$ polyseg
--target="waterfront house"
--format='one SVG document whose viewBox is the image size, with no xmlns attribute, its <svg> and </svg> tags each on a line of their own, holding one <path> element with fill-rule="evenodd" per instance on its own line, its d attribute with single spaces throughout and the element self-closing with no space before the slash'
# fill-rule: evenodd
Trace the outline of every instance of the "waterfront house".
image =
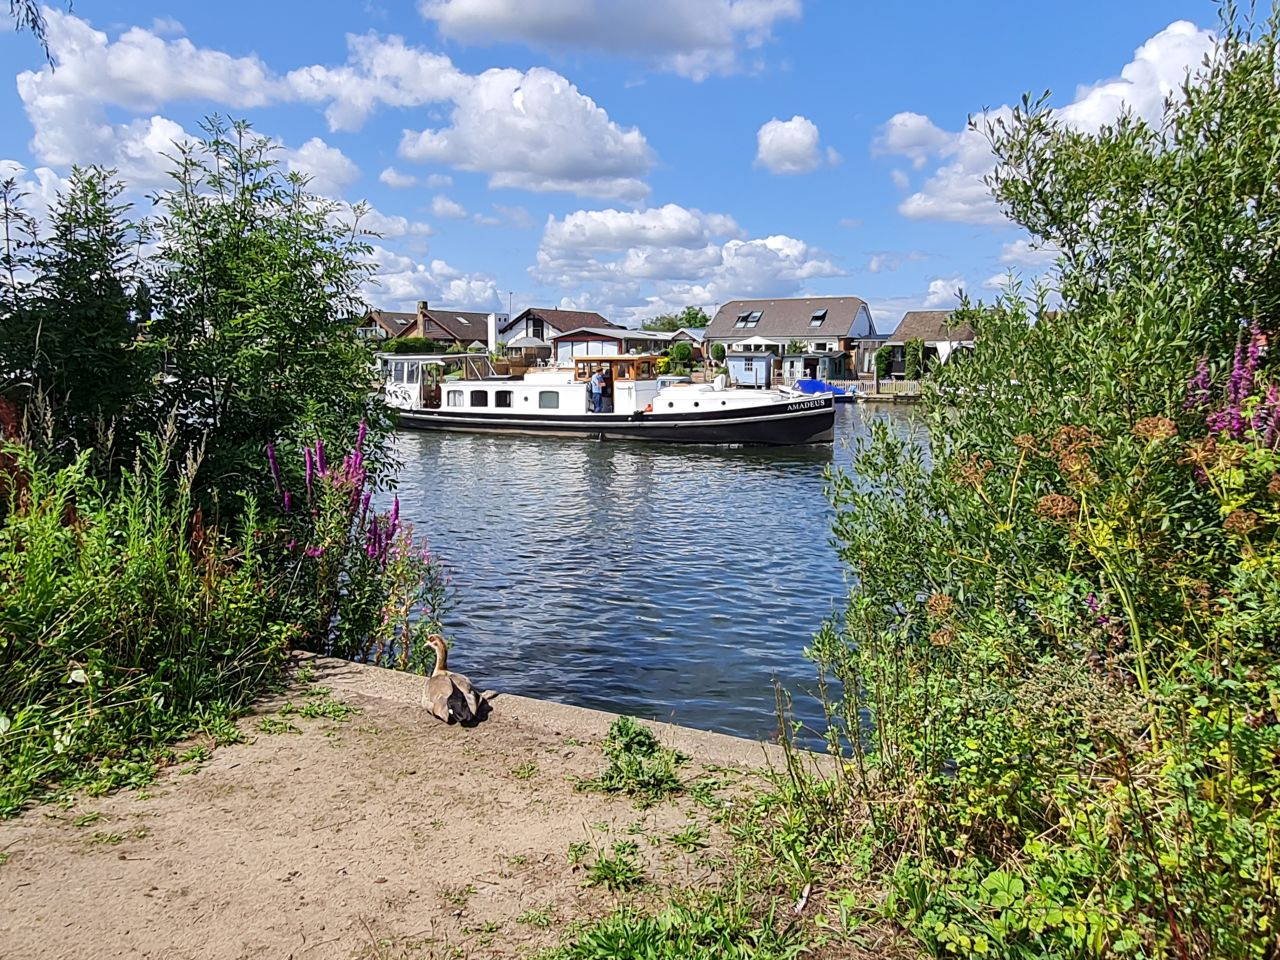
<svg viewBox="0 0 1280 960">
<path fill-rule="evenodd" d="M 759 387 L 766 388 L 772 385 L 775 358 L 773 354 L 767 351 L 748 350 L 728 353 L 725 360 L 731 385 L 742 387 Z"/>
<path fill-rule="evenodd" d="M 586 327 L 606 329 L 626 329 L 611 322 L 596 312 L 530 307 L 499 325 L 498 338 L 506 342 L 521 337 L 529 337 L 550 343 L 555 337 L 566 332 Z"/>
<path fill-rule="evenodd" d="M 552 355 L 553 349 L 551 344 L 536 338 L 522 336 L 506 341 L 506 354 L 509 360 L 520 362 L 530 366 L 542 361 L 549 360 Z"/>
<path fill-rule="evenodd" d="M 841 380 L 856 379 L 856 374 L 851 371 L 849 363 L 850 357 L 846 351 L 830 351 L 822 353 L 811 352 L 799 354 L 785 354 L 782 360 L 782 373 L 784 382 L 790 384 L 801 378 L 828 380 Z"/>
<path fill-rule="evenodd" d="M 477 343 L 483 348 L 490 335 L 491 319 L 495 330 L 507 321 L 507 315 L 453 310 L 446 308 L 431 308 L 427 301 L 419 301 L 414 313 L 379 310 L 370 310 L 357 328 L 357 334 L 367 339 L 386 340 L 409 338 L 427 338 L 442 344 L 466 349 Z"/>
<path fill-rule="evenodd" d="M 974 330 L 967 324 L 954 324 L 953 312 L 941 310 L 929 311 L 920 310 L 906 312 L 897 328 L 885 341 L 885 346 L 891 350 L 890 374 L 896 377 L 905 376 L 906 344 L 913 340 L 922 340 L 925 369 L 933 362 L 943 363 L 960 351 L 972 349 L 974 342 Z"/>
<path fill-rule="evenodd" d="M 704 339 L 706 349 L 719 342 L 731 353 L 762 352 L 767 351 L 780 356 L 795 342 L 803 343 L 805 352 L 819 354 L 846 352 L 849 356 L 849 370 L 857 375 L 871 375 L 873 354 L 886 339 L 886 335 L 877 330 L 866 302 L 859 298 L 850 296 L 764 299 L 758 300 L 733 300 L 722 305 L 706 329 Z"/>
<path fill-rule="evenodd" d="M 636 353 L 659 353 L 666 349 L 673 335 L 668 332 L 635 329 L 611 325 L 607 327 L 585 326 L 561 333 L 551 338 L 555 359 L 562 364 L 579 357 L 617 355 Z"/>
</svg>

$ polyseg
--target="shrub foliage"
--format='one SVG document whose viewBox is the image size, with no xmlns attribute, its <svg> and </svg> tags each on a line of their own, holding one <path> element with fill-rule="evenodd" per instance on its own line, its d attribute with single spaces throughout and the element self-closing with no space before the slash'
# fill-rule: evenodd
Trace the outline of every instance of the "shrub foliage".
<svg viewBox="0 0 1280 960">
<path fill-rule="evenodd" d="M 811 653 L 845 690 L 831 729 L 833 745 L 850 751 L 847 801 L 865 814 L 875 851 L 868 868 L 891 885 L 885 909 L 937 954 L 1025 957 L 1273 957 L 1280 915 L 1280 417 L 1276 250 L 1280 244 L 1274 185 L 1280 177 L 1280 90 L 1276 81 L 1277 19 L 1249 31 L 1226 9 L 1219 47 L 1152 126 L 1131 115 L 1092 135 L 1071 130 L 1041 100 L 988 127 L 998 165 L 990 183 L 1006 214 L 1060 253 L 1055 280 L 1060 306 L 1014 289 L 992 305 L 960 311 L 979 333 L 970 363 L 945 365 L 925 389 L 927 434 L 904 440 L 881 428 L 857 453 L 853 475 L 832 478 L 838 550 L 857 578 L 847 609 L 818 635 Z"/>
</svg>

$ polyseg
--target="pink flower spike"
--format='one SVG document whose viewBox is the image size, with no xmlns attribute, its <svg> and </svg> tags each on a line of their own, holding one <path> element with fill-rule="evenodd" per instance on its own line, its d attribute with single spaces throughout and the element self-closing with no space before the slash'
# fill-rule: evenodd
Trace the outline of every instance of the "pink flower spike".
<svg viewBox="0 0 1280 960">
<path fill-rule="evenodd" d="M 305 480 L 308 502 L 313 498 L 312 482 L 313 478 L 313 465 L 311 449 L 308 447 L 304 448 Z"/>
<path fill-rule="evenodd" d="M 355 446 L 355 452 L 361 452 L 367 429 L 367 424 L 366 420 L 362 419 L 359 425 Z"/>
<path fill-rule="evenodd" d="M 323 439 L 321 438 L 316 441 L 316 462 L 319 474 L 323 476 L 327 474 L 326 461 L 325 456 Z"/>
</svg>

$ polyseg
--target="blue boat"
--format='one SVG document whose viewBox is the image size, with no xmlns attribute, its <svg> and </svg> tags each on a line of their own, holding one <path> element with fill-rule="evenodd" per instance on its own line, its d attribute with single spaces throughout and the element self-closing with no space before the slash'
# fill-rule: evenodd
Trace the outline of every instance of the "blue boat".
<svg viewBox="0 0 1280 960">
<path fill-rule="evenodd" d="M 834 394 L 836 403 L 847 403 L 862 399 L 862 392 L 856 388 L 849 390 L 830 384 L 823 380 L 816 378 L 800 378 L 793 383 L 793 389 L 805 394 L 812 395 L 828 393 Z"/>
</svg>

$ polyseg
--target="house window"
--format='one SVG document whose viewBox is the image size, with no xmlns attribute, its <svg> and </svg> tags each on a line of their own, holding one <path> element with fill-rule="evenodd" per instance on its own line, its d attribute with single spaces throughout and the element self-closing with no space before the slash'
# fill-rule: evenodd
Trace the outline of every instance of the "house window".
<svg viewBox="0 0 1280 960">
<path fill-rule="evenodd" d="M 536 319 L 532 321 L 530 326 L 531 336 L 537 339 L 544 339 L 545 329 L 544 322 L 540 319 Z"/>
<path fill-rule="evenodd" d="M 451 407 L 459 407 L 463 406 L 463 391 L 459 390 L 449 390 L 446 394 L 446 406 Z"/>
<path fill-rule="evenodd" d="M 827 315 L 827 309 L 816 310 L 811 316 L 810 321 L 810 327 L 820 327 L 825 320 Z"/>
<path fill-rule="evenodd" d="M 513 392 L 509 390 L 499 390 L 495 392 L 495 399 L 494 406 L 501 408 L 508 408 L 512 407 Z"/>
<path fill-rule="evenodd" d="M 748 316 L 744 326 L 748 328 L 753 328 L 757 326 L 762 316 L 762 311 L 753 311 Z"/>
<path fill-rule="evenodd" d="M 738 315 L 735 324 L 735 328 L 742 328 L 746 327 L 748 318 L 750 317 L 750 313 L 743 313 Z"/>
<path fill-rule="evenodd" d="M 826 352 L 829 348 L 829 344 L 825 342 L 815 342 L 812 348 L 814 352 Z"/>
<path fill-rule="evenodd" d="M 482 390 L 472 390 L 470 394 L 471 407 L 488 407 L 488 391 Z"/>
<path fill-rule="evenodd" d="M 743 366 L 744 372 L 753 372 L 753 359 L 748 358 L 743 361 Z"/>
<path fill-rule="evenodd" d="M 559 394 L 555 391 L 544 391 L 539 391 L 538 400 L 539 409 L 559 409 Z"/>
</svg>

